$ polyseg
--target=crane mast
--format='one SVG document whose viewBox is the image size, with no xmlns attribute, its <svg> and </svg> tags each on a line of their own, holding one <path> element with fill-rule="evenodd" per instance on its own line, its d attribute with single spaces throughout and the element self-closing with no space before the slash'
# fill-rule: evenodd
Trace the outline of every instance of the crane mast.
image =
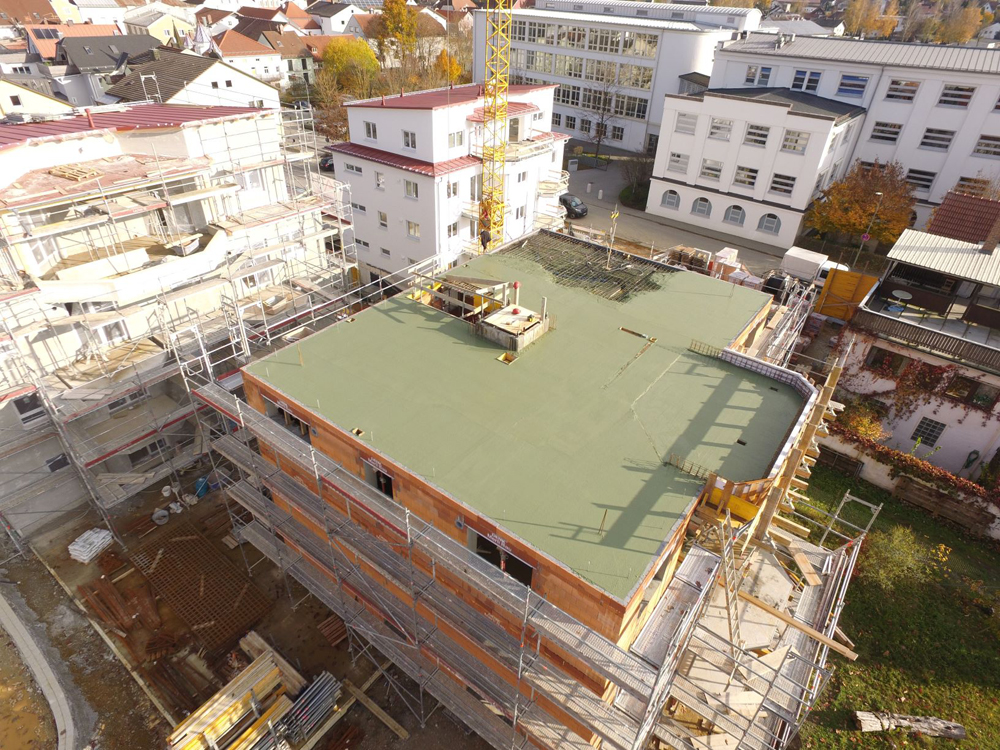
<svg viewBox="0 0 1000 750">
<path fill-rule="evenodd" d="M 487 0 L 487 12 L 484 126 L 482 161 L 483 188 L 480 206 L 480 231 L 488 231 L 488 241 L 483 234 L 483 251 L 492 249 L 504 242 L 505 196 L 505 160 L 508 141 L 507 109 L 510 66 L 510 37 L 512 21 L 511 0 Z"/>
</svg>

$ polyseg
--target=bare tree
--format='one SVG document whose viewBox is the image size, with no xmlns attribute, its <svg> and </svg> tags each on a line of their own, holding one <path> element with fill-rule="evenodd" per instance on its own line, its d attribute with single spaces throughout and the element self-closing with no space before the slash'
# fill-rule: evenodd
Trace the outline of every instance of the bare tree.
<svg viewBox="0 0 1000 750">
<path fill-rule="evenodd" d="M 616 110 L 619 105 L 620 89 L 616 82 L 615 70 L 616 63 L 598 60 L 588 60 L 588 77 L 596 79 L 591 86 L 584 87 L 581 94 L 580 129 L 588 140 L 595 145 L 595 159 L 600 156 L 601 147 L 611 136 L 611 130 L 618 119 Z"/>
</svg>

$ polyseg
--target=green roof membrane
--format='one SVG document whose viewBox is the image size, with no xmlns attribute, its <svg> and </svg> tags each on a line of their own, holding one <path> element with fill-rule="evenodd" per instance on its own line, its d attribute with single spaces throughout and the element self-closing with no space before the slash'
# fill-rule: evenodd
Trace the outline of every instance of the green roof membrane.
<svg viewBox="0 0 1000 750">
<path fill-rule="evenodd" d="M 673 452 L 735 481 L 764 477 L 803 403 L 790 387 L 687 349 L 693 338 L 723 348 L 768 301 L 764 294 L 693 273 L 668 271 L 636 261 L 643 278 L 638 291 L 620 295 L 594 285 L 593 251 L 574 245 L 571 252 L 590 263 L 584 275 L 545 259 L 552 273 L 522 251 L 481 256 L 452 272 L 458 276 L 521 282 L 520 305 L 539 312 L 545 295 L 553 327 L 508 366 L 496 360 L 504 350 L 473 333 L 468 324 L 419 302 L 397 296 L 359 314 L 353 323 L 340 323 L 249 366 L 246 370 L 345 430 L 362 429 L 364 441 L 616 597 L 626 598 L 698 491 L 702 482 L 664 464 Z M 646 340 L 619 330 L 624 327 L 658 339 L 642 353 Z"/>
</svg>

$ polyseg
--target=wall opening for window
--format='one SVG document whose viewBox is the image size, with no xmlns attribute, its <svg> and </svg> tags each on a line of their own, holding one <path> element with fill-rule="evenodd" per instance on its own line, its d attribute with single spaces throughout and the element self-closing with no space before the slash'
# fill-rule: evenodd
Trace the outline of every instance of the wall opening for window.
<svg viewBox="0 0 1000 750">
<path fill-rule="evenodd" d="M 310 426 L 283 407 L 276 404 L 265 398 L 265 414 L 274 421 L 284 426 L 290 431 L 297 434 L 311 444 L 311 435 Z"/>
<path fill-rule="evenodd" d="M 168 447 L 166 442 L 162 437 L 128 454 L 131 466 L 134 468 L 151 460 L 161 457 Z"/>
<path fill-rule="evenodd" d="M 394 498 L 394 493 L 393 480 L 392 476 L 369 462 L 363 461 L 365 476 L 365 481 L 370 485 L 378 490 L 383 494 L 390 498 Z"/>
<path fill-rule="evenodd" d="M 42 405 L 39 394 L 36 392 L 12 400 L 19 415 L 22 424 L 26 426 L 44 417 L 46 413 Z"/>
<path fill-rule="evenodd" d="M 503 549 L 493 541 L 473 531 L 475 542 L 475 552 L 481 557 L 502 570 L 512 577 L 530 588 L 534 569 L 508 551 Z"/>
</svg>

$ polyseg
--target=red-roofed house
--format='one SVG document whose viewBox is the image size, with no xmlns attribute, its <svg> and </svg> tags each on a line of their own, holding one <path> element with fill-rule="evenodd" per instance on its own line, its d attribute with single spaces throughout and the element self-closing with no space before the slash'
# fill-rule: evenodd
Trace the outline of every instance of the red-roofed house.
<svg viewBox="0 0 1000 750">
<path fill-rule="evenodd" d="M 43 25 L 28 25 L 24 27 L 27 40 L 29 53 L 36 53 L 44 60 L 50 62 L 55 59 L 58 42 L 65 37 L 111 36 L 122 35 L 122 31 L 115 25 L 74 24 L 70 25 L 56 24 L 47 24 Z"/>
<path fill-rule="evenodd" d="M 293 2 L 287 2 L 282 8 L 285 17 L 298 29 L 304 34 L 310 35 L 321 34 L 323 31 L 322 27 L 305 9 Z"/>
<path fill-rule="evenodd" d="M 972 243 L 982 243 L 1000 218 L 1000 201 L 977 195 L 950 191 L 939 206 L 934 210 L 927 232 L 932 234 Z"/>
<path fill-rule="evenodd" d="M 351 184 L 359 262 L 373 278 L 395 272 L 415 262 L 436 256 L 445 264 L 479 243 L 479 202 L 482 187 L 483 97 L 480 85 L 468 85 L 348 103 L 349 141 L 328 147 L 334 157 L 336 177 Z M 554 85 L 512 85 L 509 91 L 508 126 L 510 158 L 506 186 L 505 240 L 512 240 L 540 226 L 561 226 L 564 213 L 557 200 L 567 189 L 568 175 L 561 171 L 564 136 L 550 132 Z"/>
<path fill-rule="evenodd" d="M 264 82 L 283 86 L 288 84 L 280 53 L 271 47 L 249 38 L 233 30 L 227 30 L 213 38 L 211 54 L 221 59 L 228 64 Z"/>
</svg>

